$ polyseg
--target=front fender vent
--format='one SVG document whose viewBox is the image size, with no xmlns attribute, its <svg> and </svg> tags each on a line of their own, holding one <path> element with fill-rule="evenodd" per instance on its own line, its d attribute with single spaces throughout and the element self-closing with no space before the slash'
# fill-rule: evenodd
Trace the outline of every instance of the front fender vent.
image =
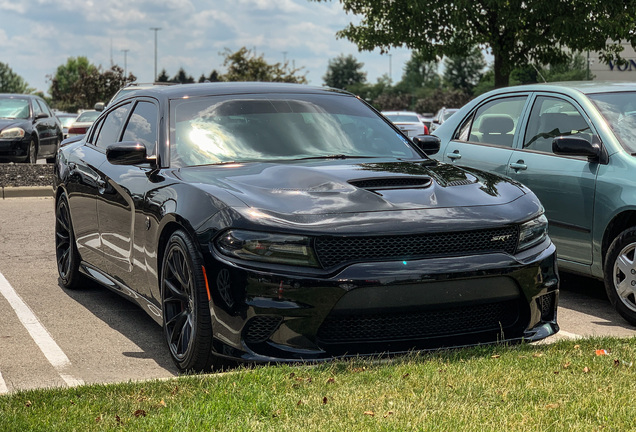
<svg viewBox="0 0 636 432">
<path fill-rule="evenodd" d="M 371 178 L 352 180 L 347 183 L 358 188 L 371 190 L 394 189 L 423 188 L 429 187 L 433 180 L 427 176 L 410 176 L 406 177 L 391 177 Z"/>
</svg>

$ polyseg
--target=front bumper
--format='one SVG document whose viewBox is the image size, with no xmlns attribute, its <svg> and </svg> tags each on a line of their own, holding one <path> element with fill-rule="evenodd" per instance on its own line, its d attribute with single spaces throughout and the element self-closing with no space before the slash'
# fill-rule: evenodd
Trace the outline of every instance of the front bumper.
<svg viewBox="0 0 636 432">
<path fill-rule="evenodd" d="M 533 341 L 542 339 L 557 332 L 556 314 L 558 299 L 559 283 L 554 245 L 547 241 L 516 258 L 503 253 L 404 261 L 363 263 L 350 265 L 335 274 L 319 277 L 258 270 L 231 262 L 212 252 L 206 265 L 210 286 L 217 287 L 212 293 L 211 312 L 213 319 L 214 338 L 213 349 L 217 355 L 248 361 L 267 362 L 313 361 L 351 355 L 375 355 L 508 341 Z"/>
<path fill-rule="evenodd" d="M 26 160 L 28 157 L 28 152 L 30 141 L 30 135 L 29 137 L 16 139 L 0 139 L 0 159 L 7 160 L 14 162 L 20 162 Z"/>
</svg>

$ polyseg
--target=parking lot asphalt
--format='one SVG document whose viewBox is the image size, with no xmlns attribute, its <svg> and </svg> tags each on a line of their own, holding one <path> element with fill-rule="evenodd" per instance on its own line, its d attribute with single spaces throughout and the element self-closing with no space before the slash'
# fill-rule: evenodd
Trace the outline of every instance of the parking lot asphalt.
<svg viewBox="0 0 636 432">
<path fill-rule="evenodd" d="M 109 383 L 175 377 L 177 373 L 164 344 L 161 328 L 138 307 L 116 294 L 96 284 L 88 283 L 80 290 L 65 290 L 58 285 L 54 245 L 54 202 L 51 189 L 41 191 L 45 196 L 26 195 L 26 191 L 17 191 L 22 197 L 0 199 L 0 394 L 23 389 L 77 385 L 83 383 Z M 600 282 L 571 275 L 562 275 L 558 320 L 561 327 L 560 333 L 542 342 L 546 344 L 559 339 L 591 336 L 636 337 L 636 328 L 624 321 L 611 307 Z"/>
</svg>

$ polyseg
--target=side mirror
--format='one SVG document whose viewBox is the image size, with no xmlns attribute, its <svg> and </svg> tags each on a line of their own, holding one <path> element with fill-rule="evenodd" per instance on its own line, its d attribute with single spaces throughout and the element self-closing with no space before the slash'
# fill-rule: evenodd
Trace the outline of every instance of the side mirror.
<svg viewBox="0 0 636 432">
<path fill-rule="evenodd" d="M 94 109 L 99 112 L 103 111 L 105 108 L 105 103 L 103 102 L 99 102 L 94 105 Z"/>
<path fill-rule="evenodd" d="M 552 152 L 558 155 L 571 156 L 578 156 L 587 157 L 590 161 L 594 160 L 595 161 L 600 159 L 601 155 L 601 149 L 599 145 L 595 143 L 592 143 L 581 137 L 571 136 L 554 138 L 552 145 Z"/>
<path fill-rule="evenodd" d="M 35 115 L 35 120 L 46 118 L 50 117 L 49 116 L 48 114 L 42 112 Z"/>
<path fill-rule="evenodd" d="M 431 155 L 435 154 L 440 151 L 441 140 L 437 136 L 431 135 L 416 135 L 412 140 L 415 145 L 422 151 L 427 155 Z"/>
<path fill-rule="evenodd" d="M 146 147 L 140 143 L 132 141 L 124 141 L 107 146 L 106 153 L 107 160 L 114 165 L 134 165 L 151 161 L 147 157 Z"/>
</svg>

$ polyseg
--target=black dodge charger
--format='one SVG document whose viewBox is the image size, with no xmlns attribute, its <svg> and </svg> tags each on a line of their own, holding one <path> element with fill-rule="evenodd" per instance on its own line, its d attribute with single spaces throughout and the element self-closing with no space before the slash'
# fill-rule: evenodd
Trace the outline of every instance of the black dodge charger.
<svg viewBox="0 0 636 432">
<path fill-rule="evenodd" d="M 436 143 L 421 136 L 411 141 L 362 100 L 346 92 L 291 84 L 250 83 L 206 83 L 140 90 L 108 107 L 82 139 L 67 140 L 59 150 L 55 166 L 56 224 L 56 254 L 61 286 L 80 289 L 89 277 L 137 303 L 162 325 L 169 352 L 180 370 L 204 370 L 228 359 L 262 362 L 321 360 L 340 356 L 388 353 L 503 341 L 538 340 L 558 332 L 556 317 L 559 281 L 543 208 L 533 193 L 522 185 L 486 172 L 442 164 L 425 156 Z"/>
</svg>

